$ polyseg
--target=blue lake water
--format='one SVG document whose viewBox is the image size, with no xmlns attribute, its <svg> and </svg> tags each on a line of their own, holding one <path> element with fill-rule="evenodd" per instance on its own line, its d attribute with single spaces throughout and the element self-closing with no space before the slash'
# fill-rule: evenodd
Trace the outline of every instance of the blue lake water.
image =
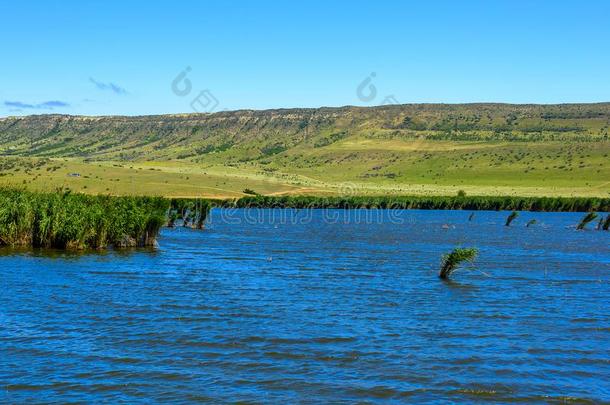
<svg viewBox="0 0 610 405">
<path fill-rule="evenodd" d="M 136 403 L 197 402 L 332 403 L 377 402 L 501 402 L 543 403 L 579 401 L 610 402 L 610 232 L 573 229 L 582 213 L 522 213 L 510 228 L 503 226 L 507 212 L 476 212 L 471 222 L 466 211 L 368 211 L 214 210 L 206 230 L 163 229 L 158 249 L 78 254 L 0 249 L 0 403 L 47 402 L 119 402 Z M 437 278 L 441 255 L 457 246 L 475 246 L 480 251 L 474 267 L 455 272 L 452 283 Z M 526 229 L 525 223 L 534 217 L 539 223 Z"/>
</svg>

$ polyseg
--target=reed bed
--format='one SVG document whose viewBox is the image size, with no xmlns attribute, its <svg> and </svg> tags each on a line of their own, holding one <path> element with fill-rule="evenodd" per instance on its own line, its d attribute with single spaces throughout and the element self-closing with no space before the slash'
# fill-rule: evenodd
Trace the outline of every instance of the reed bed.
<svg viewBox="0 0 610 405">
<path fill-rule="evenodd" d="M 118 247 L 132 247 L 153 246 L 161 228 L 166 221 L 169 200 L 157 197 L 128 197 L 94 196 L 73 193 L 66 191 L 43 193 L 12 189 L 0 189 L 0 245 L 66 249 L 74 250 L 87 249 L 103 249 L 109 246 Z"/>
<path fill-rule="evenodd" d="M 360 208 L 405 209 L 465 210 L 518 211 L 561 212 L 586 212 L 591 211 L 606 212 L 610 211 L 610 198 L 527 197 L 493 196 L 383 196 L 376 197 L 368 196 L 321 197 L 309 196 L 246 196 L 236 200 L 215 201 L 216 205 L 243 208 L 340 208 L 347 209 Z"/>
<path fill-rule="evenodd" d="M 0 246 L 24 246 L 67 249 L 102 249 L 109 246 L 118 247 L 150 246 L 155 244 L 162 225 L 175 226 L 178 219 L 182 225 L 202 230 L 212 206 L 246 208 L 334 208 L 347 209 L 366 208 L 395 209 L 437 209 L 541 211 L 567 212 L 592 211 L 605 212 L 610 211 L 610 199 L 596 198 L 567 198 L 479 197 L 475 196 L 441 197 L 404 196 L 398 197 L 360 197 L 356 196 L 340 197 L 289 196 L 275 197 L 256 195 L 244 197 L 236 200 L 179 199 L 168 200 L 158 197 L 127 197 L 93 196 L 62 191 L 44 193 L 8 188 L 0 188 Z M 598 227 L 607 231 L 610 226 L 610 214 Z M 468 220 L 474 218 L 472 212 Z"/>
</svg>

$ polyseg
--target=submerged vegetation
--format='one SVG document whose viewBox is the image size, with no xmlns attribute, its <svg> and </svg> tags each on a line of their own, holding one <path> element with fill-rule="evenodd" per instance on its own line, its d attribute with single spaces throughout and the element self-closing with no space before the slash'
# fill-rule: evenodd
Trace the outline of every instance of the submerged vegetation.
<svg viewBox="0 0 610 405">
<path fill-rule="evenodd" d="M 507 218 L 505 225 L 506 227 L 510 226 L 513 221 L 518 217 L 519 213 L 515 211 L 513 211 Z"/>
<path fill-rule="evenodd" d="M 590 212 L 586 214 L 578 225 L 577 228 L 578 230 L 582 230 L 586 228 L 587 225 L 598 217 L 597 213 L 593 212 Z"/>
<path fill-rule="evenodd" d="M 454 271 L 464 262 L 472 262 L 476 257 L 478 253 L 478 250 L 474 248 L 456 248 L 451 252 L 443 256 L 439 276 L 441 279 L 445 279 L 449 278 Z"/>
<path fill-rule="evenodd" d="M 0 245 L 69 249 L 101 249 L 110 246 L 119 247 L 154 246 L 160 229 L 165 222 L 169 201 L 158 197 L 127 197 L 91 196 L 63 191 L 48 193 L 40 193 L 11 189 L 0 189 Z"/>
</svg>

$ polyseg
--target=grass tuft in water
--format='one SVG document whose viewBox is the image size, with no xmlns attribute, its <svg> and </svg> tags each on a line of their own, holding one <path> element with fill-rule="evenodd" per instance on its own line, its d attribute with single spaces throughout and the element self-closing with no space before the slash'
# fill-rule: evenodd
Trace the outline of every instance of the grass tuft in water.
<svg viewBox="0 0 610 405">
<path fill-rule="evenodd" d="M 517 211 L 513 211 L 507 218 L 505 225 L 506 227 L 510 226 L 513 221 L 517 218 L 519 214 Z"/>
<path fill-rule="evenodd" d="M 196 214 L 195 216 L 196 220 L 194 222 L 196 229 L 203 229 L 204 227 L 205 221 L 209 215 L 211 209 L 211 205 L 209 201 L 200 199 L 195 203 L 195 210 Z"/>
<path fill-rule="evenodd" d="M 580 222 L 577 227 L 578 230 L 582 230 L 585 229 L 587 225 L 598 217 L 598 214 L 594 212 L 588 212 L 583 218 Z"/>
<path fill-rule="evenodd" d="M 454 271 L 464 262 L 472 262 L 476 257 L 478 253 L 478 250 L 474 248 L 456 248 L 451 252 L 443 256 L 439 276 L 441 279 L 445 279 L 449 278 Z"/>
<path fill-rule="evenodd" d="M 182 219 L 182 227 L 189 227 L 197 229 L 203 229 L 208 216 L 212 207 L 212 202 L 205 199 L 171 199 L 168 227 L 174 227 L 177 219 Z"/>
</svg>

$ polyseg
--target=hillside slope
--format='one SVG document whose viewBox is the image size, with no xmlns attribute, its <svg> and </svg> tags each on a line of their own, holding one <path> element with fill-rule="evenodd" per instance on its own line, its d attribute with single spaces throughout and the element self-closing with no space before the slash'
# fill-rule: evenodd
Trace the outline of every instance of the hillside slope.
<svg viewBox="0 0 610 405">
<path fill-rule="evenodd" d="M 543 105 L 470 104 L 466 105 L 404 105 L 362 108 L 355 107 L 222 112 L 213 114 L 196 114 L 126 117 L 85 117 L 61 115 L 43 115 L 0 119 L 0 153 L 7 154 L 46 156 L 117 157 L 128 160 L 143 158 L 149 159 L 190 158 L 216 152 L 231 152 L 227 156 L 236 156 L 238 150 L 247 151 L 250 158 L 276 154 L 297 146 L 317 148 L 354 136 L 389 139 L 496 140 L 607 140 L 610 117 L 610 103 L 601 104 Z"/>
<path fill-rule="evenodd" d="M 488 194 L 501 193 L 579 195 L 607 195 L 607 183 L 610 176 L 609 151 L 610 103 L 596 104 L 540 105 L 478 104 L 452 105 L 434 104 L 306 109 L 246 110 L 219 113 L 126 117 L 88 117 L 57 115 L 0 118 L 0 159 L 18 158 L 68 158 L 71 165 L 125 166 L 125 170 L 139 166 L 167 173 L 190 173 L 204 183 L 215 175 L 214 186 L 233 195 L 240 194 L 239 187 L 252 183 L 269 192 L 339 191 L 347 183 L 361 192 L 402 193 L 425 192 L 448 193 L 460 188 Z M 4 182 L 31 182 L 31 177 L 17 171 L 4 171 Z M 91 191 L 118 190 L 115 183 L 110 188 L 99 174 L 100 185 L 89 185 Z M 190 194 L 202 191 L 184 186 L 173 190 L 172 194 Z M 227 189 L 221 187 L 227 177 L 241 180 Z M 66 172 L 58 184 L 71 185 L 80 179 L 65 179 Z M 177 179 L 170 178 L 162 181 L 174 185 Z M 128 175 L 144 178 L 134 172 Z M 118 181 L 125 174 L 117 173 Z M 276 189 L 274 183 L 284 185 Z"/>
</svg>

